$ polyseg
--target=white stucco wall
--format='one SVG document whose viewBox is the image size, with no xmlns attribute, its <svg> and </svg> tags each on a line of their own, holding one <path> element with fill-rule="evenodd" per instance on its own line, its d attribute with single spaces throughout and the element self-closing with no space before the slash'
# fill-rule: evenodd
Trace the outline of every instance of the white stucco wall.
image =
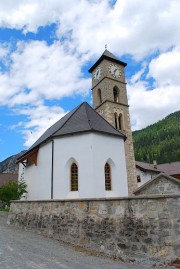
<svg viewBox="0 0 180 269">
<path fill-rule="evenodd" d="M 92 134 L 84 134 L 55 139 L 54 144 L 54 199 L 63 198 L 91 198 L 110 197 L 127 196 L 128 194 L 127 179 L 124 150 L 124 143 L 123 139 L 110 136 L 91 133 Z M 70 192 L 70 166 L 74 160 L 78 164 L 79 180 L 79 192 Z M 107 161 L 111 164 L 112 170 L 112 191 L 105 191 L 104 170 L 104 166 Z"/>
<path fill-rule="evenodd" d="M 51 158 L 52 146 L 50 141 L 49 143 L 42 146 L 38 152 L 37 159 L 37 166 L 34 165 L 36 164 L 29 165 L 31 166 L 26 167 L 24 174 L 24 178 L 26 182 L 28 187 L 27 189 L 28 193 L 27 195 L 27 199 L 31 200 L 32 199 L 36 200 L 41 199 L 50 199 L 51 195 Z"/>
<path fill-rule="evenodd" d="M 121 197 L 128 195 L 127 177 L 126 170 L 124 147 L 124 140 L 118 137 L 91 133 L 86 134 L 82 134 L 57 138 L 54 139 L 54 151 L 53 182 L 53 199 L 87 198 Z M 25 176 L 28 186 L 28 194 L 27 199 L 50 199 L 51 189 L 51 175 L 52 141 L 47 144 L 40 147 L 38 154 L 38 159 L 37 166 L 33 165 L 26 167 Z M 76 162 L 78 166 L 78 176 L 79 188 L 78 192 L 70 191 L 70 167 L 73 162 Z M 112 176 L 112 191 L 105 191 L 104 165 L 108 161 L 111 166 Z"/>
<path fill-rule="evenodd" d="M 158 173 L 151 171 L 145 171 L 145 172 L 136 167 L 136 172 L 137 176 L 139 175 L 141 179 L 141 182 L 137 182 L 137 184 L 138 188 L 150 180 L 154 177 L 157 176 Z"/>
</svg>

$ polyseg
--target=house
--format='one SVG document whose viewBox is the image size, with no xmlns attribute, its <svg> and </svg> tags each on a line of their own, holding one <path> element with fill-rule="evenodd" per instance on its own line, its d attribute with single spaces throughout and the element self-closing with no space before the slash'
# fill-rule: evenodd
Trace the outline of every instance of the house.
<svg viewBox="0 0 180 269">
<path fill-rule="evenodd" d="M 180 161 L 175 162 L 167 163 L 157 165 L 158 169 L 163 172 L 171 176 L 177 178 L 175 179 L 180 179 Z"/>
<path fill-rule="evenodd" d="M 134 193 L 136 195 L 147 195 L 145 196 L 152 195 L 163 195 L 180 194 L 180 182 L 179 180 L 164 173 L 160 173 L 157 175 L 152 179 L 147 182 L 137 189 Z"/>
<path fill-rule="evenodd" d="M 137 180 L 137 184 L 139 188 L 141 186 L 150 180 L 154 177 L 158 175 L 161 171 L 157 169 L 157 165 L 147 163 L 136 161 L 136 168 Z"/>
<path fill-rule="evenodd" d="M 111 125 L 92 108 L 85 101 L 62 118 L 47 130 L 32 146 L 29 150 L 18 159 L 18 162 L 24 165 L 23 175 L 28 187 L 27 200 L 55 199 L 98 198 L 113 197 L 120 197 L 128 195 L 128 191 L 126 167 L 125 152 L 124 145 L 126 137 L 121 131 L 116 129 Z"/>
<path fill-rule="evenodd" d="M 136 161 L 136 167 L 137 181 L 138 187 L 139 187 L 146 183 L 154 177 L 163 172 L 164 173 L 175 178 L 180 179 L 180 162 L 176 162 L 161 164 L 153 164 Z"/>
<path fill-rule="evenodd" d="M 0 173 L 0 188 L 4 185 L 6 185 L 9 181 L 18 182 L 18 174 L 10 173 Z"/>
</svg>

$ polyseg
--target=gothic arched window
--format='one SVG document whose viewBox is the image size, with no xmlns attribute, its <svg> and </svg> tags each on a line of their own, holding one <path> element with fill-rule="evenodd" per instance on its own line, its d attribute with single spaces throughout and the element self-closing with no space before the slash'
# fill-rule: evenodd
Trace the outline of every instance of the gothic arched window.
<svg viewBox="0 0 180 269">
<path fill-rule="evenodd" d="M 101 90 L 99 87 L 98 92 L 99 105 L 100 104 L 102 103 L 102 99 Z"/>
<path fill-rule="evenodd" d="M 117 130 L 118 128 L 118 120 L 117 113 L 114 113 L 115 127 Z"/>
<path fill-rule="evenodd" d="M 118 103 L 119 101 L 119 90 L 116 86 L 113 88 L 113 92 L 114 102 Z"/>
<path fill-rule="evenodd" d="M 118 120 L 119 124 L 119 129 L 122 130 L 122 114 L 119 114 Z"/>
<path fill-rule="evenodd" d="M 71 166 L 71 191 L 78 191 L 78 165 L 77 167 L 76 163 L 73 163 Z"/>
<path fill-rule="evenodd" d="M 107 163 L 106 163 L 104 168 L 105 176 L 105 190 L 107 191 L 111 191 L 112 188 L 111 183 L 111 168 L 109 164 Z"/>
</svg>

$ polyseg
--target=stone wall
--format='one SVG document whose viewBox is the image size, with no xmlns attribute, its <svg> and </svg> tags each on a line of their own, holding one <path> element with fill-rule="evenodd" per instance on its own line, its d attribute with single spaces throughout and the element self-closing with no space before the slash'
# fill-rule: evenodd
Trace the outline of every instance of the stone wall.
<svg viewBox="0 0 180 269">
<path fill-rule="evenodd" d="M 151 260 L 165 262 L 174 260 L 180 256 L 180 196 L 174 195 L 175 196 L 137 197 L 118 199 L 112 199 L 61 201 L 21 201 L 12 203 L 10 213 L 8 219 L 8 224 L 12 224 L 36 230 L 48 236 L 79 246 L 99 252 L 128 261 L 135 260 Z"/>
<path fill-rule="evenodd" d="M 136 195 L 162 195 L 179 194 L 180 196 L 180 180 L 178 180 L 169 176 L 161 174 L 157 176 L 153 179 L 148 182 L 142 186 L 136 191 L 133 193 Z"/>
</svg>

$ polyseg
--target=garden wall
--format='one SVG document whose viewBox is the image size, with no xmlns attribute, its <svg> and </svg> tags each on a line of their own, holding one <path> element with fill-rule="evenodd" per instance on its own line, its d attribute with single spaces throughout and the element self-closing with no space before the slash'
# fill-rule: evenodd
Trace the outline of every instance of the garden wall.
<svg viewBox="0 0 180 269">
<path fill-rule="evenodd" d="M 180 256 L 180 195 L 168 195 L 164 196 L 149 196 L 115 199 L 75 200 L 27 201 L 12 201 L 10 213 L 8 219 L 9 224 L 17 225 L 25 228 L 29 228 L 56 239 L 97 252 L 101 252 L 107 255 L 130 261 L 133 260 L 143 260 L 149 259 L 165 262 L 174 260 Z"/>
</svg>

